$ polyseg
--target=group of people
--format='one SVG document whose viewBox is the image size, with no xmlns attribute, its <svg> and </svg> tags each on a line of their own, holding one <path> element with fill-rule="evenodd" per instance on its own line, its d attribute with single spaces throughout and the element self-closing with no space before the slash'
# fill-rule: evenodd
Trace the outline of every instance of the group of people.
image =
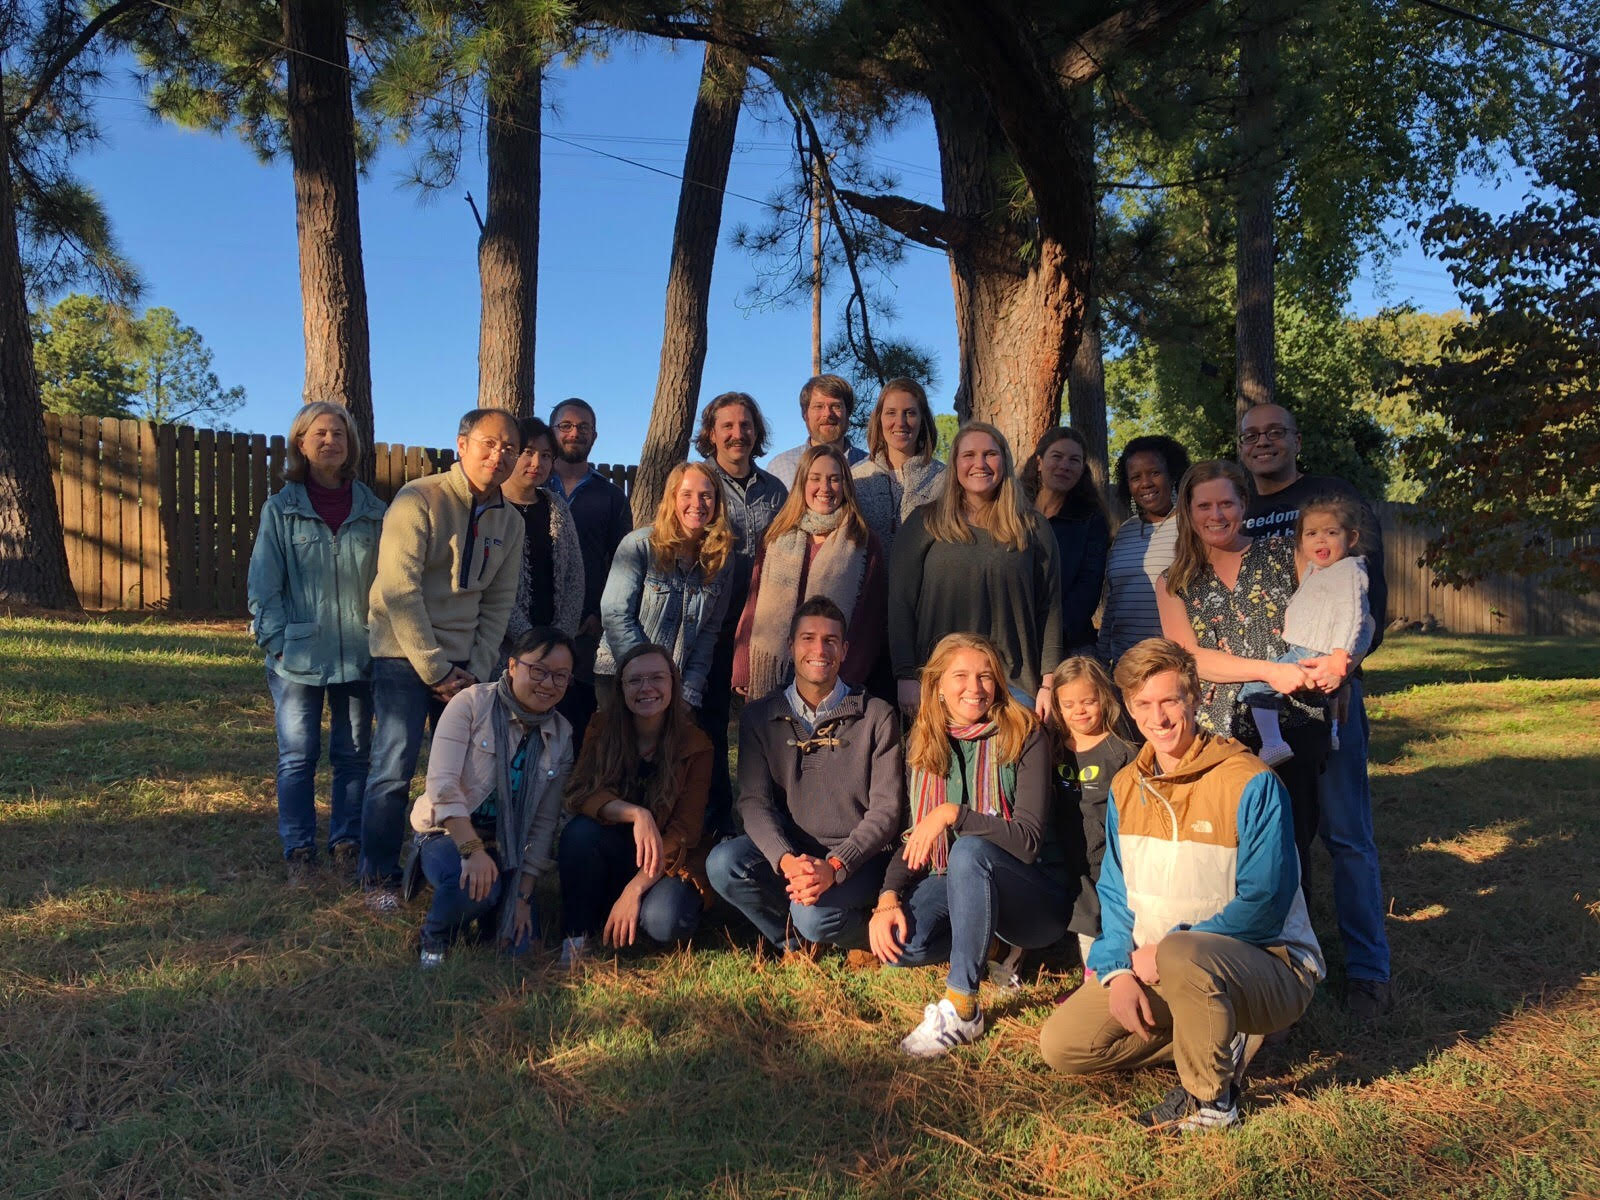
<svg viewBox="0 0 1600 1200">
<path fill-rule="evenodd" d="M 983 1036 L 982 982 L 1020 987 L 1022 956 L 1075 935 L 1086 978 L 1041 1031 L 1046 1061 L 1073 1074 L 1175 1061 L 1181 1084 L 1141 1121 L 1182 1130 L 1235 1122 L 1241 1071 L 1260 1038 L 1298 1020 L 1325 968 L 1302 898 L 1307 850 L 1319 834 L 1330 851 L 1350 1010 L 1369 1019 L 1388 1008 L 1388 953 L 1366 775 L 1366 723 L 1357 664 L 1382 638 L 1383 545 L 1370 509 L 1341 480 L 1300 474 L 1294 417 L 1277 405 L 1252 408 L 1239 424 L 1239 460 L 1194 463 L 1172 438 L 1136 437 L 1117 460 L 1114 487 L 1132 514 L 1113 535 L 1080 433 L 1050 429 L 1019 472 L 1005 436 L 987 423 L 964 424 L 941 463 L 927 394 L 909 378 L 887 383 L 868 419 L 864 452 L 848 437 L 856 399 L 846 380 L 822 374 L 799 393 L 808 441 L 760 466 L 768 431 L 755 399 L 730 391 L 705 406 L 692 459 L 672 470 L 650 524 L 634 530 L 627 496 L 589 464 L 599 421 L 585 400 L 566 399 L 544 421 L 481 408 L 461 418 L 452 468 L 405 484 L 386 508 L 357 478 L 361 448 L 343 407 L 309 403 L 290 425 L 285 487 L 267 503 L 252 557 L 248 595 L 277 719 L 279 829 L 291 881 L 305 879 L 318 860 L 314 791 L 324 700 L 331 714 L 329 858 L 359 876 L 369 908 L 393 914 L 424 880 L 433 892 L 421 931 L 420 964 L 434 968 L 464 935 L 522 953 L 538 936 L 537 883 L 559 877 L 562 964 L 576 964 L 599 946 L 687 942 L 718 895 L 785 954 L 838 945 L 856 966 L 949 963 L 944 989 L 900 1047 L 929 1058 Z M 411 801 L 411 784 L 428 722 L 434 726 L 423 794 Z M 737 709 L 737 780 L 729 777 L 728 736 Z"/>
</svg>

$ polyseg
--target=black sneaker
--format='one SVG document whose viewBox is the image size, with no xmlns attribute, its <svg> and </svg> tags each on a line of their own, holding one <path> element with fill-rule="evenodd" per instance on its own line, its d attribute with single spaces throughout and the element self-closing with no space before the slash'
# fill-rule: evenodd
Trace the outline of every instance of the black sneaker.
<svg viewBox="0 0 1600 1200">
<path fill-rule="evenodd" d="M 314 850 L 302 848 L 290 852 L 286 860 L 286 885 L 292 888 L 305 888 L 313 882 L 316 865 Z"/>
<path fill-rule="evenodd" d="M 1238 1088 L 1231 1084 L 1224 1096 L 1214 1101 L 1199 1101 L 1180 1085 L 1170 1090 L 1161 1102 L 1139 1114 L 1135 1119 L 1138 1124 L 1153 1131 L 1188 1133 L 1215 1128 L 1225 1128 L 1239 1123 Z"/>
<path fill-rule="evenodd" d="M 1363 979 L 1350 979 L 1346 985 L 1345 1001 L 1348 1012 L 1359 1021 L 1369 1022 L 1391 1011 L 1393 1003 L 1389 982 Z"/>
</svg>

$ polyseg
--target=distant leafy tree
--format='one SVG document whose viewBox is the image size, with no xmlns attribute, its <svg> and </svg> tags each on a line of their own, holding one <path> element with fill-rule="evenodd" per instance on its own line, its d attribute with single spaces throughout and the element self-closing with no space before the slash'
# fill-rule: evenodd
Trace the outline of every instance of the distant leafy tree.
<svg viewBox="0 0 1600 1200">
<path fill-rule="evenodd" d="M 130 402 L 137 388 L 133 371 L 125 356 L 125 340 L 117 330 L 112 306 L 99 296 L 77 293 L 30 317 L 34 340 L 33 353 L 41 400 L 46 411 L 105 417 L 132 417 Z"/>
<path fill-rule="evenodd" d="M 1495 571 L 1532 574 L 1551 569 L 1548 583 L 1584 591 L 1600 585 L 1600 546 L 1577 544 L 1553 554 L 1553 544 L 1600 524 L 1600 69 L 1590 63 L 1572 80 L 1569 112 L 1534 154 L 1536 190 L 1522 209 L 1500 218 L 1461 204 L 1446 208 L 1424 228 L 1424 243 L 1446 264 L 1471 316 L 1451 329 L 1440 361 L 1416 366 L 1411 375 L 1418 410 L 1443 420 L 1406 441 L 1406 464 L 1423 483 L 1420 501 L 1425 516 L 1443 530 L 1425 550 L 1424 560 L 1444 580 L 1462 586 Z"/>
<path fill-rule="evenodd" d="M 245 403 L 243 387 L 224 387 L 211 367 L 213 354 L 197 330 L 181 322 L 172 308 L 153 307 L 138 319 L 96 295 L 74 294 L 34 317 L 36 366 L 43 402 L 49 411 L 107 417 L 137 417 L 161 423 L 205 422 L 215 424 Z"/>
</svg>

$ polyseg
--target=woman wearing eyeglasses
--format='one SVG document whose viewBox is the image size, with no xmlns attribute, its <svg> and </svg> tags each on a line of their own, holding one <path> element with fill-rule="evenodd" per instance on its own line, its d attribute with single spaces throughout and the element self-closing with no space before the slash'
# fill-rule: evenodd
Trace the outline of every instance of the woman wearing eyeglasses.
<svg viewBox="0 0 1600 1200">
<path fill-rule="evenodd" d="M 411 809 L 411 825 L 417 833 L 417 863 L 433 889 L 433 899 L 422 927 L 420 965 L 426 969 L 440 966 L 451 943 L 473 922 L 507 952 L 518 955 L 528 948 L 537 923 L 532 894 L 537 880 L 554 865 L 553 852 L 563 792 L 573 759 L 571 726 L 556 710 L 571 679 L 575 655 L 571 638 L 557 628 L 541 626 L 518 638 L 499 682 L 469 685 L 452 698 L 440 717 L 430 751 L 425 791 Z"/>
<path fill-rule="evenodd" d="M 688 940 L 697 928 L 710 888 L 704 872 L 705 852 L 699 849 L 712 769 L 713 745 L 683 701 L 680 676 L 665 648 L 648 643 L 636 647 L 621 661 L 617 694 L 595 717 L 568 790 L 567 807 L 575 814 L 561 833 L 559 849 L 563 916 L 562 966 L 574 966 L 595 938 L 615 947 L 632 946 L 640 935 L 667 946 Z"/>
</svg>

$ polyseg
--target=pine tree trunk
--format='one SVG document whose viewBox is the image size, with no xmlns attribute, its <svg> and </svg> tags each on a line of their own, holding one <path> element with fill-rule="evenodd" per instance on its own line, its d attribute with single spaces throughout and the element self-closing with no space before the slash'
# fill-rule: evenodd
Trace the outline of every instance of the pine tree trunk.
<svg viewBox="0 0 1600 1200">
<path fill-rule="evenodd" d="M 479 404 L 529 416 L 535 409 L 534 391 L 541 177 L 540 138 L 542 99 L 541 71 L 520 57 L 491 75 L 489 93 L 487 218 L 479 241 L 479 264 L 482 299 L 479 358 Z"/>
<path fill-rule="evenodd" d="M 996 220 L 1003 206 L 993 170 L 994 147 L 1004 141 L 980 94 L 969 89 L 941 92 L 931 97 L 940 153 L 945 213 L 968 231 L 949 248 L 960 356 L 955 408 L 961 419 L 989 421 L 1005 433 L 1019 464 L 1046 428 L 1058 422 L 1063 390 L 1084 317 L 1092 260 L 1093 197 L 1087 176 L 1081 179 L 1079 210 L 1074 216 L 1080 230 L 1069 242 L 1046 233 L 1042 215 L 1032 252 L 1025 251 L 1022 236 Z M 1061 169 L 1082 174 L 1082 165 L 1071 148 L 1063 148 Z"/>
<path fill-rule="evenodd" d="M 1069 368 L 1067 392 L 1070 424 L 1083 435 L 1088 444 L 1086 465 L 1102 495 L 1108 495 L 1108 440 L 1105 375 L 1097 295 L 1090 293 L 1079 340 Z M 1084 113 L 1075 128 L 1078 153 L 1090 165 L 1092 189 L 1094 154 L 1094 124 L 1092 112 L 1092 94 L 1086 89 L 1080 101 Z"/>
<path fill-rule="evenodd" d="M 1270 165 L 1273 154 L 1274 124 L 1273 76 L 1276 33 L 1258 6 L 1251 16 L 1241 44 L 1240 71 L 1241 108 L 1238 139 L 1244 166 L 1237 195 L 1236 288 L 1236 409 L 1240 416 L 1252 405 L 1275 402 L 1274 260 L 1275 256 L 1273 223 L 1275 174 Z"/>
<path fill-rule="evenodd" d="M 0 603 L 56 609 L 75 609 L 80 606 L 71 581 L 45 435 L 29 325 L 11 178 L 9 130 L 0 118 Z"/>
<path fill-rule="evenodd" d="M 287 117 L 294 176 L 306 360 L 304 400 L 329 400 L 349 407 L 367 451 L 363 459 L 370 472 L 373 422 L 369 334 L 360 233 L 354 127 L 346 37 L 345 6 L 342 0 L 280 0 L 287 57 Z"/>
<path fill-rule="evenodd" d="M 649 428 L 631 496 L 636 527 L 650 522 L 670 471 L 685 456 L 693 429 L 707 345 L 707 315 L 713 263 L 720 229 L 724 190 L 732 157 L 746 74 L 746 60 L 730 51 L 708 45 L 689 135 L 673 240 L 659 371 Z"/>
</svg>

